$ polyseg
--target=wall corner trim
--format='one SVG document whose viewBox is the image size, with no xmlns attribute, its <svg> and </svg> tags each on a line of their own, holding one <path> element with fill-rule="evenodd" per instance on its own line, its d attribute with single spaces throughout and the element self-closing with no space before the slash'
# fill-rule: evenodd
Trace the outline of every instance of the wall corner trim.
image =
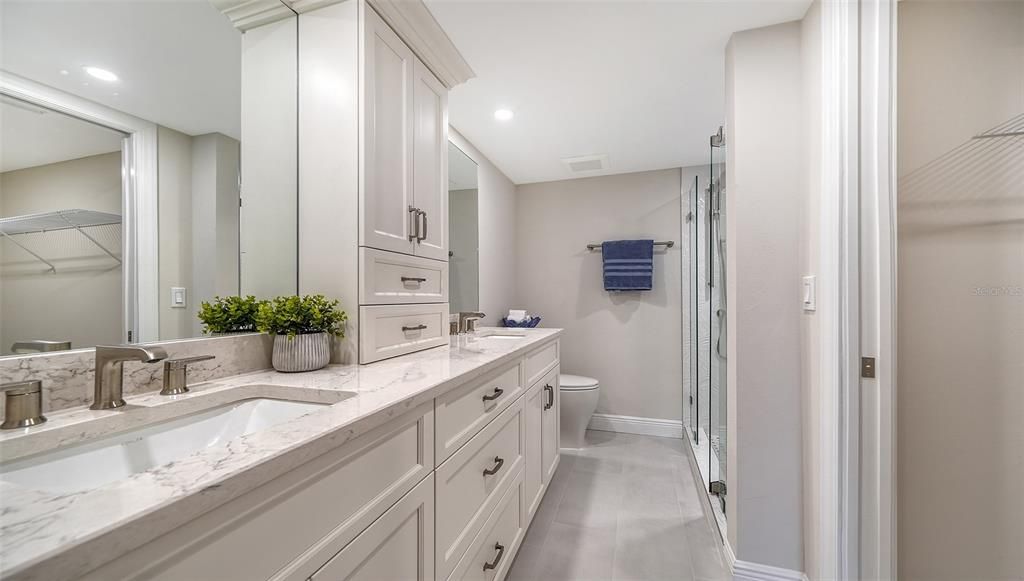
<svg viewBox="0 0 1024 581">
<path fill-rule="evenodd" d="M 733 566 L 733 577 L 734 581 L 808 581 L 808 577 L 803 572 L 746 561 L 736 560 Z"/>
<path fill-rule="evenodd" d="M 595 413 L 590 420 L 588 429 L 602 431 L 682 439 L 683 435 L 682 422 L 678 420 L 672 420 L 640 417 L 616 415 Z"/>
</svg>

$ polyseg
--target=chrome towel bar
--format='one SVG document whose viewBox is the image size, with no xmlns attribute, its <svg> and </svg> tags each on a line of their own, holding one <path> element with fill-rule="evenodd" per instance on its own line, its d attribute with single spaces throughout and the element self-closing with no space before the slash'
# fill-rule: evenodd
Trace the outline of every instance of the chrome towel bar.
<svg viewBox="0 0 1024 581">
<path fill-rule="evenodd" d="M 667 248 L 672 248 L 676 242 L 673 241 L 658 241 L 653 243 L 656 246 L 663 246 Z M 602 246 L 601 244 L 587 244 L 586 248 L 590 251 L 601 250 Z"/>
</svg>

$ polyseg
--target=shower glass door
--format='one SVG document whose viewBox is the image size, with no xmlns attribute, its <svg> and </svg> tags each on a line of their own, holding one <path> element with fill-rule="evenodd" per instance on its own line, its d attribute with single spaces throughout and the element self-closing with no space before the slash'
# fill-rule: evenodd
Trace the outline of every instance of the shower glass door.
<svg viewBox="0 0 1024 581">
<path fill-rule="evenodd" d="M 726 179 L 725 168 L 725 140 L 722 131 L 711 138 L 710 159 L 710 181 L 708 191 L 709 236 L 708 257 L 710 262 L 708 287 L 710 308 L 710 352 L 708 357 L 710 374 L 709 389 L 710 394 L 709 409 L 710 479 L 709 492 L 719 497 L 724 512 L 726 493 L 727 395 L 727 313 L 725 263 L 726 255 L 725 212 Z"/>
<path fill-rule="evenodd" d="M 684 382 L 684 427 L 694 449 L 705 488 L 713 498 L 719 523 L 724 526 L 726 490 L 727 399 L 726 392 L 727 354 L 725 282 L 725 146 L 722 131 L 711 138 L 710 159 L 707 173 L 683 184 L 682 218 L 686 248 L 683 267 L 687 274 L 687 284 L 683 290 L 683 303 L 686 307 L 683 356 L 686 375 Z"/>
</svg>

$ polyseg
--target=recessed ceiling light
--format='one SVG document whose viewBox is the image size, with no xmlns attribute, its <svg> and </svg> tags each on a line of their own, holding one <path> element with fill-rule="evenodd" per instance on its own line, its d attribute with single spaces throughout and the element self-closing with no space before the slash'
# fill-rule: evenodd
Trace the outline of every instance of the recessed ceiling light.
<svg viewBox="0 0 1024 581">
<path fill-rule="evenodd" d="M 501 121 L 507 121 L 511 120 L 514 116 L 513 110 L 505 109 L 499 109 L 494 112 L 494 116 L 496 120 Z"/>
<path fill-rule="evenodd" d="M 110 71 L 98 67 L 88 66 L 82 67 L 86 73 L 93 77 L 104 81 L 111 82 L 117 81 L 118 79 L 117 75 Z"/>
</svg>

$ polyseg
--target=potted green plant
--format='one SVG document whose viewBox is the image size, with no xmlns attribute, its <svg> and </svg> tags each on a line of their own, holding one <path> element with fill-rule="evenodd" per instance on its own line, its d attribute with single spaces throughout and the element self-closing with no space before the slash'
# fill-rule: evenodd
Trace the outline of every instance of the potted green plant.
<svg viewBox="0 0 1024 581">
<path fill-rule="evenodd" d="M 317 370 L 326 366 L 330 358 L 330 336 L 343 337 L 347 314 L 339 308 L 339 301 L 327 299 L 323 294 L 302 296 L 282 296 L 259 304 L 256 317 L 257 330 L 275 335 L 272 357 L 272 362 L 275 369 L 282 372 L 296 372 Z"/>
<path fill-rule="evenodd" d="M 255 297 L 250 295 L 245 297 L 238 296 L 216 297 L 211 301 L 203 301 L 197 316 L 203 324 L 203 332 L 207 334 L 224 334 L 256 331 L 256 316 L 259 304 Z"/>
</svg>

